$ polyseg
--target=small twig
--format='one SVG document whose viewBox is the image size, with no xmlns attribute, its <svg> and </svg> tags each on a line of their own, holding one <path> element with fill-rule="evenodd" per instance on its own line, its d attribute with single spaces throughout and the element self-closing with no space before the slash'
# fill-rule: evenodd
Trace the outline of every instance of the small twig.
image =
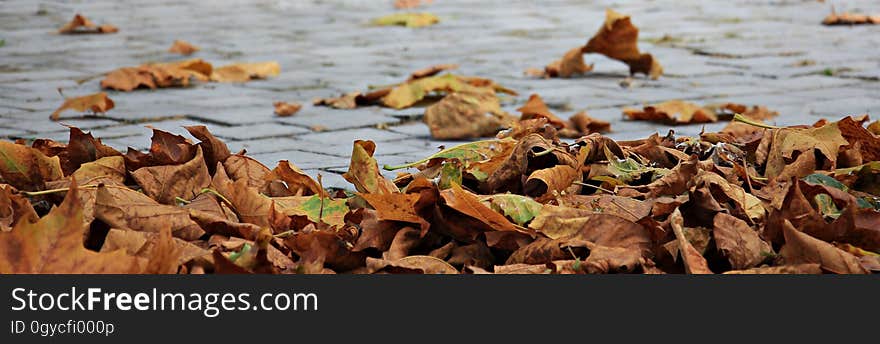
<svg viewBox="0 0 880 344">
<path fill-rule="evenodd" d="M 539 157 L 553 153 L 553 149 L 547 149 L 549 150 L 545 150 L 539 153 L 533 153 L 534 158 L 535 157 Z"/>
<path fill-rule="evenodd" d="M 175 197 L 175 200 L 178 202 L 185 204 L 188 204 L 192 202 L 187 200 L 186 200 L 180 197 Z"/>
</svg>

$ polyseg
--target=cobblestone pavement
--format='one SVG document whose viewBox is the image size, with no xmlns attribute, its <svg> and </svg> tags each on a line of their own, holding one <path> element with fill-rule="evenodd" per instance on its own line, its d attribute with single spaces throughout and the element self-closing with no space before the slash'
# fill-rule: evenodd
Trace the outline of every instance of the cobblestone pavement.
<svg viewBox="0 0 880 344">
<path fill-rule="evenodd" d="M 381 165 L 414 161 L 435 151 L 438 146 L 458 143 L 431 140 L 427 127 L 418 120 L 423 109 L 394 110 L 374 107 L 343 111 L 309 105 L 313 99 L 400 81 L 411 71 L 438 63 L 458 63 L 462 74 L 489 77 L 521 93 L 505 105 L 511 112 L 532 93 L 538 93 L 563 117 L 584 109 L 592 116 L 611 121 L 615 139 L 639 138 L 668 127 L 651 123 L 623 121 L 620 107 L 672 99 L 684 99 L 703 103 L 725 101 L 766 105 L 781 112 L 776 124 L 794 124 L 851 114 L 880 114 L 880 26 L 828 27 L 819 24 L 834 3 L 838 9 L 880 14 L 879 1 L 684 1 L 591 1 L 439 0 L 418 10 L 438 14 L 442 23 L 425 29 L 368 26 L 369 19 L 394 12 L 390 0 L 336 1 L 281 0 L 242 0 L 70 1 L 0 0 L 0 80 L 0 137 L 67 139 L 66 127 L 47 118 L 65 97 L 99 92 L 100 74 L 119 67 L 181 58 L 166 52 L 173 40 L 182 38 L 204 49 L 194 55 L 217 65 L 240 61 L 277 60 L 283 68 L 280 77 L 241 84 L 201 84 L 188 88 L 110 92 L 117 106 L 102 117 L 84 117 L 69 111 L 61 122 L 88 130 L 119 150 L 129 146 L 144 149 L 149 145 L 149 126 L 181 133 L 184 125 L 204 124 L 234 150 L 242 149 L 271 167 L 278 159 L 288 159 L 314 175 L 321 173 L 327 186 L 347 186 L 339 173 L 345 172 L 353 139 L 370 139 L 378 142 L 377 158 Z M 523 75 L 525 68 L 543 66 L 573 47 L 584 43 L 601 26 L 607 6 L 630 15 L 641 30 L 640 48 L 658 57 L 667 73 L 656 82 L 637 78 L 630 89 L 619 86 L 627 72 L 626 65 L 600 56 L 586 56 L 598 72 L 580 78 L 537 80 Z M 99 24 L 110 23 L 121 28 L 118 34 L 63 36 L 53 32 L 79 11 Z M 306 106 L 294 117 L 280 118 L 273 115 L 273 101 L 300 101 Z M 678 133 L 697 134 L 702 126 L 678 126 Z M 321 133 L 310 129 L 317 125 L 327 128 Z M 719 129 L 725 123 L 715 123 L 706 129 Z"/>
</svg>

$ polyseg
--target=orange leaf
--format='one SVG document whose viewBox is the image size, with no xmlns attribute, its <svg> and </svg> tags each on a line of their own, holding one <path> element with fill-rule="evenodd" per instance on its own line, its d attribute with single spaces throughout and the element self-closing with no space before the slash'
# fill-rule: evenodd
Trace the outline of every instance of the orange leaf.
<svg viewBox="0 0 880 344">
<path fill-rule="evenodd" d="M 282 102 L 274 102 L 273 104 L 275 108 L 275 114 L 281 117 L 286 117 L 291 116 L 297 112 L 301 109 L 302 105 L 298 103 L 292 103 Z"/>
<path fill-rule="evenodd" d="M 56 122 L 59 118 L 61 113 L 67 110 L 74 110 L 80 112 L 91 111 L 94 113 L 103 113 L 114 108 L 115 104 L 108 96 L 106 92 L 100 92 L 94 94 L 73 98 L 67 98 L 62 105 L 51 114 L 50 119 Z"/>
<path fill-rule="evenodd" d="M 629 65 L 631 74 L 643 73 L 656 80 L 664 71 L 657 60 L 650 54 L 644 54 L 640 52 L 637 45 L 638 37 L 638 29 L 632 24 L 629 16 L 618 13 L 610 9 L 606 9 L 606 22 L 595 35 L 588 42 L 582 50 L 585 53 L 599 53 L 613 59 L 621 61 Z"/>
<path fill-rule="evenodd" d="M 485 205 L 473 194 L 463 189 L 458 184 L 453 184 L 452 188 L 441 191 L 441 195 L 446 205 L 487 225 L 494 230 L 501 231 L 522 231 L 515 226 L 503 215 L 494 211 Z"/>
</svg>

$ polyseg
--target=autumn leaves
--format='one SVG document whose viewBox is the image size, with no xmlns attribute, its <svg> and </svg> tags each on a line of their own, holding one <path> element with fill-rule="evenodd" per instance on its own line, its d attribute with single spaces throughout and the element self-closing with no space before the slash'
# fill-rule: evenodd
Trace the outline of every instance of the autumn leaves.
<svg viewBox="0 0 880 344">
<path fill-rule="evenodd" d="M 7 273 L 719 273 L 863 273 L 880 270 L 880 191 L 877 187 L 880 138 L 865 127 L 867 117 L 848 117 L 836 122 L 781 128 L 757 128 L 747 136 L 705 132 L 701 137 L 652 136 L 642 140 L 617 142 L 594 132 L 568 144 L 558 139 L 559 130 L 524 124 L 493 139 L 452 146 L 414 163 L 385 169 L 417 168 L 389 180 L 381 175 L 373 141 L 355 141 L 349 168 L 343 177 L 352 184 L 352 192 L 331 191 L 286 160 L 270 169 L 242 153 L 233 154 L 203 126 L 185 128 L 201 142 L 195 144 L 177 135 L 155 129 L 149 151 L 118 152 L 73 127 L 68 144 L 42 139 L 31 144 L 0 142 L 0 244 L 8 254 L 0 257 L 0 271 Z M 533 105 L 525 122 L 544 123 L 557 122 Z"/>
<path fill-rule="evenodd" d="M 101 89 L 129 92 L 139 88 L 147 88 L 151 89 L 173 87 L 186 87 L 192 82 L 244 82 L 276 76 L 280 73 L 280 65 L 276 62 L 236 63 L 215 68 L 212 64 L 201 59 L 190 59 L 175 62 L 155 63 L 146 63 L 139 66 L 118 68 L 107 73 L 100 83 Z M 70 110 L 81 112 L 103 113 L 114 108 L 114 103 L 104 91 L 83 96 L 68 98 L 49 118 L 54 121 L 58 120 L 62 112 Z M 109 25 L 98 26 L 82 15 L 76 14 L 72 20 L 57 31 L 62 34 L 104 34 L 117 32 L 119 28 Z M 189 56 L 201 49 L 185 41 L 175 40 L 167 52 L 187 56 Z M 293 110 L 289 108 L 283 111 L 293 114 Z"/>
</svg>

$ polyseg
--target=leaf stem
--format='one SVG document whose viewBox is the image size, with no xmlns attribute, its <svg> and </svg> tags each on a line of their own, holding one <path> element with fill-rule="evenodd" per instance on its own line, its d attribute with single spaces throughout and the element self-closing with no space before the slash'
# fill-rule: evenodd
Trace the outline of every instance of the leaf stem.
<svg viewBox="0 0 880 344">
<path fill-rule="evenodd" d="M 578 181 L 574 181 L 573 183 L 578 185 L 591 187 L 599 190 L 604 191 L 610 194 L 615 195 L 616 195 L 616 192 L 603 188 L 599 186 L 589 184 Z"/>
<path fill-rule="evenodd" d="M 232 202 L 230 201 L 224 196 L 217 191 L 213 189 L 209 188 L 205 188 L 200 191 L 200 194 L 209 193 L 210 193 L 216 196 L 229 206 L 235 208 Z"/>
<path fill-rule="evenodd" d="M 758 127 L 768 129 L 781 129 L 781 127 L 775 126 L 770 125 L 753 121 L 738 113 L 736 114 L 735 114 L 732 121 L 735 122 L 739 122 Z"/>
<path fill-rule="evenodd" d="M 36 196 L 68 191 L 70 190 L 69 186 L 64 188 L 60 188 L 52 189 L 37 191 L 21 191 L 21 193 L 27 196 Z M 95 188 L 99 185 L 84 185 L 77 188 Z"/>
</svg>

